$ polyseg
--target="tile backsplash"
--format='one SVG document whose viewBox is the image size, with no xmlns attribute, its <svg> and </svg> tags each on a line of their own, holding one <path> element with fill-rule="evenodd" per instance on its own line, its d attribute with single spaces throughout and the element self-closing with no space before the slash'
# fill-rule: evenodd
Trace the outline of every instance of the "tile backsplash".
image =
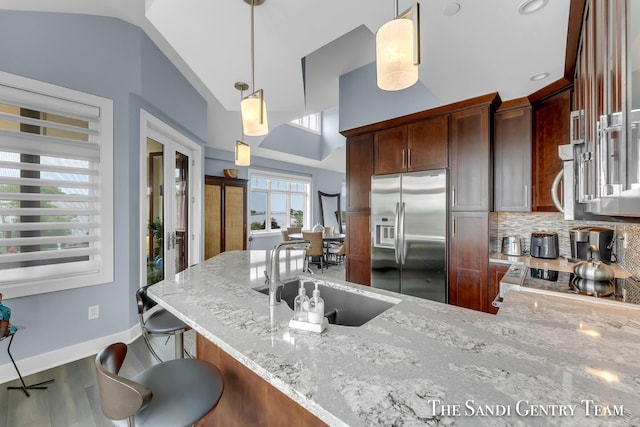
<svg viewBox="0 0 640 427">
<path fill-rule="evenodd" d="M 496 212 L 491 214 L 490 252 L 500 252 L 502 236 L 518 236 L 522 238 L 523 249 L 528 251 L 530 246 L 530 237 L 532 232 L 541 231 L 554 232 L 558 233 L 559 252 L 560 256 L 570 257 L 570 250 L 569 229 L 579 226 L 595 226 L 613 228 L 615 233 L 616 244 L 613 251 L 619 264 L 636 277 L 640 277 L 640 224 L 585 221 L 565 221 L 561 213 L 514 213 Z M 624 239 L 626 235 L 626 249 Z"/>
</svg>

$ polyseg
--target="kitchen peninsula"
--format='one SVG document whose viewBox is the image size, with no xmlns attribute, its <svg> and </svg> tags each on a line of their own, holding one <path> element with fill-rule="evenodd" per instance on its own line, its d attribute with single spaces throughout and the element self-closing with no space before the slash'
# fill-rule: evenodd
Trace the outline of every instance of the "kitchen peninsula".
<svg viewBox="0 0 640 427">
<path fill-rule="evenodd" d="M 253 290 L 264 285 L 263 272 L 268 264 L 269 251 L 231 251 L 214 257 L 150 288 L 149 293 L 161 305 L 191 325 L 199 335 L 199 343 L 203 337 L 328 425 L 349 425 L 353 426 L 450 424 L 461 425 L 600 425 L 606 416 L 606 425 L 636 425 L 640 423 L 639 381 L 640 369 L 636 359 L 640 351 L 640 309 L 605 306 L 550 296 L 515 292 L 509 293 L 498 316 L 338 281 L 328 286 L 345 286 L 357 293 L 376 294 L 377 298 L 400 302 L 360 327 L 331 325 L 321 334 L 290 329 L 287 324 L 293 313 L 285 303 L 269 308 L 267 296 Z M 282 275 L 322 281 L 322 276 L 299 274 L 302 264 L 301 252 L 288 251 L 281 261 Z M 239 400 L 226 389 L 222 399 Z M 281 409 L 275 403 L 267 410 L 277 412 Z"/>
</svg>

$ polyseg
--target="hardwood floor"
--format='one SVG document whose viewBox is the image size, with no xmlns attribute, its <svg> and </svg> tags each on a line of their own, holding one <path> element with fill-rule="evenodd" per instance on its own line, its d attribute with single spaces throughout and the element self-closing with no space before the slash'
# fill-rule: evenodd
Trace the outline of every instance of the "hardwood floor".
<svg viewBox="0 0 640 427">
<path fill-rule="evenodd" d="M 0 427 L 105 427 L 114 425 L 102 415 L 97 387 L 94 361 L 95 355 L 26 377 L 24 382 L 28 385 L 55 378 L 55 382 L 48 384 L 48 390 L 29 390 L 31 397 L 27 397 L 22 390 L 7 390 L 7 386 L 20 386 L 19 379 L 0 385 Z M 155 363 L 141 337 L 131 343 L 121 372 L 123 376 L 130 377 Z M 173 358 L 173 338 L 168 341 L 162 337 L 156 337 L 153 342 L 154 347 L 161 357 L 167 360 Z M 185 348 L 192 354 L 195 346 L 195 333 L 191 331 L 185 335 Z"/>
<path fill-rule="evenodd" d="M 55 368 L 25 377 L 25 383 L 29 385 L 55 378 L 54 383 L 48 384 L 48 390 L 30 390 L 31 397 L 27 397 L 22 390 L 7 390 L 7 386 L 20 386 L 19 380 L 0 384 L 0 427 L 104 427 L 114 425 L 102 415 L 98 393 L 93 355 L 89 357 Z M 121 374 L 126 377 L 130 377 L 155 363 L 141 337 L 130 344 Z M 154 347 L 161 357 L 166 360 L 172 359 L 174 354 L 173 339 L 155 337 L 153 343 Z M 322 273 L 314 271 L 318 276 L 329 280 L 334 279 L 344 280 L 344 264 L 332 265 Z M 190 354 L 195 354 L 195 333 L 191 331 L 185 334 L 185 347 Z M 17 361 L 19 368 L 21 361 Z"/>
</svg>

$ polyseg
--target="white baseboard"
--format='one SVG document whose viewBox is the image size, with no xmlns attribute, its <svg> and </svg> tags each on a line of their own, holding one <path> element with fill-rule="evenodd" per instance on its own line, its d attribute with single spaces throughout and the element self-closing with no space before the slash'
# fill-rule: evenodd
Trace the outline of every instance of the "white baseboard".
<svg viewBox="0 0 640 427">
<path fill-rule="evenodd" d="M 138 324 L 130 329 L 117 333 L 56 350 L 35 356 L 20 360 L 15 361 L 23 377 L 49 369 L 94 355 L 107 346 L 116 342 L 123 342 L 129 344 L 139 337 L 141 333 L 140 325 Z M 0 366 L 0 384 L 18 379 L 18 375 L 11 361 L 7 358 L 10 362 Z"/>
</svg>

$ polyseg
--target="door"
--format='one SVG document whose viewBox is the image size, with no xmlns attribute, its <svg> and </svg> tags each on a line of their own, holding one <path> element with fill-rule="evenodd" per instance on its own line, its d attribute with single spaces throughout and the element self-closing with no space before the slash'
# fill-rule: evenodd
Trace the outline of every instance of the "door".
<svg viewBox="0 0 640 427">
<path fill-rule="evenodd" d="M 190 208 L 189 197 L 189 155 L 181 152 L 168 144 L 164 144 L 152 138 L 147 138 L 147 162 L 148 167 L 146 208 L 147 216 L 147 233 L 146 237 L 147 251 L 147 273 L 146 284 L 152 284 L 172 276 L 186 268 L 189 264 L 189 252 L 190 248 L 189 229 Z"/>
<path fill-rule="evenodd" d="M 400 255 L 397 249 L 399 245 L 397 232 L 399 225 L 401 205 L 400 194 L 401 174 L 377 176 L 371 177 L 371 286 L 397 292 L 401 291 L 400 285 L 401 275 Z"/>
<path fill-rule="evenodd" d="M 401 185 L 401 240 L 401 293 L 445 303 L 447 299 L 447 246 L 446 242 L 447 224 L 446 169 L 402 174 Z"/>
<path fill-rule="evenodd" d="M 200 147 L 165 124 L 144 111 L 141 111 L 140 168 L 141 220 L 140 224 L 142 243 L 141 275 L 141 285 L 156 283 L 181 271 L 200 260 L 200 203 L 202 187 L 196 178 L 200 173 Z"/>
</svg>

